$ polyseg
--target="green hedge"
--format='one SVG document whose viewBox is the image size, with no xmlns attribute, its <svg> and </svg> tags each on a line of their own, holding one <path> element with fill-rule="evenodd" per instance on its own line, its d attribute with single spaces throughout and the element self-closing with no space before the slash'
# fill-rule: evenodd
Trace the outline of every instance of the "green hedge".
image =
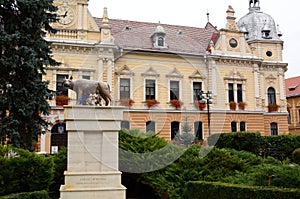
<svg viewBox="0 0 300 199">
<path fill-rule="evenodd" d="M 218 148 L 230 148 L 241 151 L 242 150 L 254 153 L 255 154 L 259 154 L 259 147 L 257 147 L 261 145 L 261 137 L 260 133 L 255 133 L 245 132 L 241 133 L 237 132 L 239 133 L 230 133 L 214 134 L 208 137 L 208 144 L 211 146 L 215 145 Z"/>
<path fill-rule="evenodd" d="M 53 182 L 50 186 L 49 190 L 49 194 L 51 198 L 59 198 L 60 194 L 60 186 L 64 184 L 65 184 L 65 178 L 64 173 L 67 169 L 67 148 L 65 147 L 61 147 L 58 152 L 53 155 L 54 167 L 54 178 Z"/>
<path fill-rule="evenodd" d="M 294 150 L 300 147 L 300 136 L 298 135 L 283 135 L 279 136 L 262 136 L 262 143 L 261 147 L 263 152 L 262 155 L 266 157 L 271 156 L 277 159 L 282 160 L 286 159 L 287 158 L 292 159 L 292 154 Z"/>
<path fill-rule="evenodd" d="M 262 157 L 266 157 L 270 156 L 280 160 L 284 160 L 287 158 L 292 159 L 292 154 L 295 149 L 300 147 L 300 136 L 296 135 L 269 136 L 262 136 L 258 133 L 244 132 L 239 132 L 235 133 L 229 133 L 215 134 L 211 135 L 208 139 L 208 144 L 211 146 L 215 146 L 218 148 L 230 148 L 241 151 L 242 150 L 247 151 L 253 153 Z"/>
<path fill-rule="evenodd" d="M 257 187 L 241 185 L 221 183 L 217 182 L 212 182 L 198 181 L 196 182 L 188 182 L 186 185 L 186 191 L 183 198 L 190 199 L 248 199 L 283 199 L 300 198 L 300 189 L 284 189 L 264 187 Z"/>
<path fill-rule="evenodd" d="M 13 194 L 5 196 L 0 196 L 0 199 L 50 199 L 50 198 L 47 191 L 44 190 L 42 191 L 29 192 L 23 193 Z"/>
<path fill-rule="evenodd" d="M 14 193 L 30 192 L 44 190 L 49 190 L 49 187 L 53 180 L 54 172 L 53 170 L 54 166 L 52 157 L 47 157 L 30 152 L 23 149 L 9 147 L 5 147 L 0 144 L 0 195 L 8 195 Z"/>
</svg>

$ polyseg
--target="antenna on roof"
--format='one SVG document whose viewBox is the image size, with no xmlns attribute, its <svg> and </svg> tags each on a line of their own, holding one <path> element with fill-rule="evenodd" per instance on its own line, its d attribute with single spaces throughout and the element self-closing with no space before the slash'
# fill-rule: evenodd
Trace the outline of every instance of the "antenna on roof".
<svg viewBox="0 0 300 199">
<path fill-rule="evenodd" d="M 209 22 L 209 13 L 207 8 L 207 14 L 206 12 L 207 18 L 207 22 Z"/>
</svg>

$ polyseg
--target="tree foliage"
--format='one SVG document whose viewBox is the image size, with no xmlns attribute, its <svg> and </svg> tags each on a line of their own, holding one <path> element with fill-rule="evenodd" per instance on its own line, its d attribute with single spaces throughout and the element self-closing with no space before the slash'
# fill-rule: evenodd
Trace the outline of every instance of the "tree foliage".
<svg viewBox="0 0 300 199">
<path fill-rule="evenodd" d="M 11 143 L 15 146 L 33 150 L 32 143 L 48 124 L 40 115 L 47 114 L 50 107 L 47 101 L 51 96 L 51 92 L 48 88 L 48 82 L 42 81 L 41 75 L 45 73 L 45 67 L 59 65 L 52 57 L 50 45 L 44 38 L 47 32 L 55 32 L 50 23 L 57 20 L 55 12 L 58 9 L 52 5 L 53 0 L 0 0 L 0 66 L 1 70 L 0 75 L 0 124 L 1 142 L 5 141 L 4 137 L 8 137 Z"/>
</svg>

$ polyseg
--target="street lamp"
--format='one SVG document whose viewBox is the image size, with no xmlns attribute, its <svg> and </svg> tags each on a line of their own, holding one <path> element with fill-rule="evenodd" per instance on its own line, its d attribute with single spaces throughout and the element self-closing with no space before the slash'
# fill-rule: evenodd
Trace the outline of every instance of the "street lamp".
<svg viewBox="0 0 300 199">
<path fill-rule="evenodd" d="M 212 104 L 212 100 L 213 98 L 212 94 L 213 94 L 211 90 L 209 90 L 205 93 L 204 91 L 200 91 L 200 97 L 201 103 L 205 103 L 207 104 L 207 108 L 208 122 L 208 134 L 210 137 L 211 133 L 210 114 L 210 104 Z"/>
</svg>

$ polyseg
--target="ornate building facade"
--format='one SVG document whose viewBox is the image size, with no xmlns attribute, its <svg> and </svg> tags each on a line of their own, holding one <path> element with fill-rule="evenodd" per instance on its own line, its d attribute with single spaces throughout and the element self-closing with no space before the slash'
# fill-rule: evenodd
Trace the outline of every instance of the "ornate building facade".
<svg viewBox="0 0 300 199">
<path fill-rule="evenodd" d="M 300 135 L 300 86 L 300 76 L 295 77 L 289 78 L 285 80 L 286 90 L 287 105 L 287 109 L 289 114 L 289 121 L 288 119 L 289 125 L 289 133 L 294 134 Z"/>
<path fill-rule="evenodd" d="M 170 140 L 182 132 L 182 124 L 188 124 L 191 128 L 190 133 L 194 134 L 199 140 L 205 140 L 210 134 L 223 132 L 254 131 L 266 136 L 283 134 L 288 132 L 288 114 L 286 104 L 284 74 L 287 69 L 287 65 L 282 59 L 283 42 L 271 16 L 262 12 L 258 4 L 249 5 L 249 13 L 237 21 L 232 6 L 227 8 L 227 27 L 217 30 L 209 21 L 204 28 L 113 19 L 109 19 L 107 9 L 104 7 L 103 18 L 96 18 L 91 15 L 88 9 L 88 0 L 56 0 L 55 4 L 59 7 L 58 15 L 62 18 L 53 26 L 59 31 L 55 34 L 47 34 L 46 39 L 52 43 L 53 56 L 57 61 L 62 62 L 60 66 L 47 68 L 47 74 L 43 78 L 50 81 L 50 89 L 67 94 L 71 99 L 75 99 L 75 93 L 70 90 L 64 90 L 62 86 L 62 79 L 71 75 L 74 79 L 87 79 L 103 81 L 110 83 L 113 99 L 112 105 L 121 105 L 124 100 L 131 99 L 135 102 L 125 112 L 122 127 L 146 131 L 151 130 Z M 54 123 L 63 120 L 63 108 L 51 100 L 52 110 L 48 119 Z M 146 106 L 150 99 L 160 103 L 150 108 Z M 46 134 L 42 139 L 45 143 L 49 143 L 50 134 Z M 172 107 L 174 101 L 179 100 L 179 106 Z M 206 103 L 201 107 L 194 105 L 202 101 Z M 46 144 L 44 150 L 49 151 L 50 145 Z"/>
</svg>

